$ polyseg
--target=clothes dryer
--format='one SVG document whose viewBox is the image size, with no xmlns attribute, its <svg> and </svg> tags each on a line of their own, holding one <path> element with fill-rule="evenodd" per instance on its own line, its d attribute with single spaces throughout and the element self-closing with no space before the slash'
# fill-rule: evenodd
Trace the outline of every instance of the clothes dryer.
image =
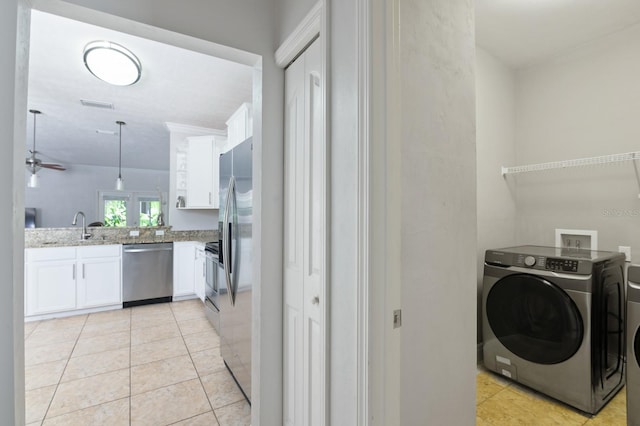
<svg viewBox="0 0 640 426">
<path fill-rule="evenodd" d="M 484 364 L 488 369 L 561 401 L 587 413 L 594 414 L 602 408 L 624 384 L 624 313 L 624 255 L 620 253 L 535 246 L 521 246 L 486 251 L 483 284 L 483 346 Z"/>
<path fill-rule="evenodd" d="M 627 426 L 640 426 L 640 405 L 638 402 L 640 398 L 640 266 L 636 265 L 631 265 L 628 270 L 627 301 L 627 384 L 626 388 L 627 396 Z"/>
</svg>

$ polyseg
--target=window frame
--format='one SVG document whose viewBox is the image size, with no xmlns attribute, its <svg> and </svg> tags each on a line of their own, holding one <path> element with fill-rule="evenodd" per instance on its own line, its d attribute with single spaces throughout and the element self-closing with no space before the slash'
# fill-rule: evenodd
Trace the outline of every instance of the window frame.
<svg viewBox="0 0 640 426">
<path fill-rule="evenodd" d="M 139 221 L 139 205 L 140 201 L 160 201 L 160 211 L 163 212 L 163 208 L 164 202 L 167 198 L 167 193 L 163 191 L 127 191 L 105 190 L 100 190 L 97 195 L 98 211 L 98 216 L 103 223 L 104 221 L 104 200 L 123 199 L 126 203 L 126 227 L 154 227 L 152 226 L 140 226 Z"/>
</svg>

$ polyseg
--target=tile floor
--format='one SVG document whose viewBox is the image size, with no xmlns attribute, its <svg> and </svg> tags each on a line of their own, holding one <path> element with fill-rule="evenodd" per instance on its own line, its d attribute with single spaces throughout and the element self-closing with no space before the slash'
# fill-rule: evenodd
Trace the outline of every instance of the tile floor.
<svg viewBox="0 0 640 426">
<path fill-rule="evenodd" d="M 626 393 L 624 387 L 596 416 L 590 417 L 575 410 L 570 407 L 520 385 L 502 378 L 479 367 L 477 377 L 477 398 L 476 425 L 481 426 L 489 425 L 494 426 L 530 425 L 543 426 L 551 425 L 566 426 L 578 425 L 593 426 L 626 426 Z"/>
<path fill-rule="evenodd" d="M 231 425 L 238 426 L 250 424 L 250 408 L 225 367 L 219 352 L 219 338 L 204 315 L 202 303 L 198 300 L 188 300 L 56 319 L 25 323 L 26 426 L 39 425 L 111 425 Z"/>
</svg>

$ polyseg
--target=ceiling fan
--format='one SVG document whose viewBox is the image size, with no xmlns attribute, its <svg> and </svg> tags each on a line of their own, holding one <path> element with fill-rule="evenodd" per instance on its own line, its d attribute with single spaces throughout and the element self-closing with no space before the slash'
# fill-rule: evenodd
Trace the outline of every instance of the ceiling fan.
<svg viewBox="0 0 640 426">
<path fill-rule="evenodd" d="M 29 151 L 31 154 L 31 156 L 27 157 L 25 162 L 27 170 L 31 172 L 31 178 L 29 182 L 29 186 L 33 187 L 37 186 L 37 181 L 36 172 L 42 168 L 46 168 L 54 170 L 62 171 L 66 170 L 64 167 L 58 164 L 50 163 L 43 163 L 40 159 L 36 157 L 37 152 L 35 147 L 36 141 L 36 119 L 37 115 L 42 113 L 40 111 L 32 109 L 28 111 L 33 114 L 34 125 L 33 134 L 33 149 Z"/>
</svg>

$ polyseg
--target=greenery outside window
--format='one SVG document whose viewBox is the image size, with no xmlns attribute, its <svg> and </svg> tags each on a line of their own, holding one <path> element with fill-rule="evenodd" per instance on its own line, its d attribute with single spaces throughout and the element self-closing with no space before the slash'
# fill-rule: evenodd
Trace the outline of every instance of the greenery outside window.
<svg viewBox="0 0 640 426">
<path fill-rule="evenodd" d="M 141 227 L 157 226 L 158 222 L 158 218 L 161 211 L 161 197 L 166 200 L 166 194 L 158 192 L 99 191 L 98 195 L 99 209 L 99 214 L 105 226 L 116 227 L 136 226 Z"/>
</svg>

